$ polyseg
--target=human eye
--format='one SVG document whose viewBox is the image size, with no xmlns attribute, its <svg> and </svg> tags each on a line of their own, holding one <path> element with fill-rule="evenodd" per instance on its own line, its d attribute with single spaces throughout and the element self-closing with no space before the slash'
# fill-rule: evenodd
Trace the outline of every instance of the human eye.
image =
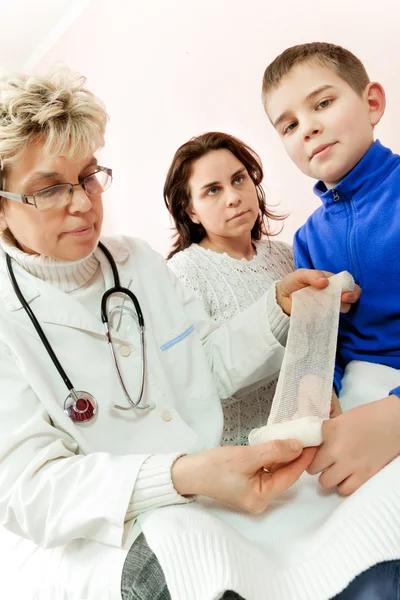
<svg viewBox="0 0 400 600">
<path fill-rule="evenodd" d="M 207 194 L 206 195 L 210 196 L 214 196 L 218 193 L 219 189 L 217 186 L 212 186 L 207 190 Z"/>
<path fill-rule="evenodd" d="M 282 132 L 283 134 L 284 135 L 293 131 L 297 125 L 297 122 L 292 122 L 290 123 L 284 127 Z"/>
<path fill-rule="evenodd" d="M 63 184 L 61 185 L 56 185 L 45 188 L 38 191 L 33 195 L 37 198 L 39 198 L 42 200 L 52 200 L 56 199 L 61 195 L 63 195 L 68 187 L 68 185 Z"/>
<path fill-rule="evenodd" d="M 325 99 L 321 101 L 317 104 L 317 110 L 326 108 L 334 101 L 331 99 Z"/>
<path fill-rule="evenodd" d="M 239 185 L 245 180 L 245 176 L 244 174 L 240 174 L 234 178 L 234 184 Z"/>
<path fill-rule="evenodd" d="M 59 206 L 65 203 L 69 193 L 70 188 L 70 184 L 61 184 L 48 187 L 40 190 L 33 194 L 37 208 L 40 210 L 50 210 Z"/>
<path fill-rule="evenodd" d="M 94 195 L 101 194 L 107 188 L 106 183 L 108 179 L 105 173 L 101 171 L 97 171 L 92 173 L 88 175 L 83 179 L 83 183 L 85 191 L 89 194 Z"/>
</svg>

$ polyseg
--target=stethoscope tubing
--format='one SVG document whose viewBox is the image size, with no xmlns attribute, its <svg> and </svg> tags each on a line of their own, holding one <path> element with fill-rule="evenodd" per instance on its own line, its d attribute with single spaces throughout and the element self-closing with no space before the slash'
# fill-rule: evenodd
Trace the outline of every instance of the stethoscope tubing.
<svg viewBox="0 0 400 600">
<path fill-rule="evenodd" d="M 62 366 L 51 346 L 46 336 L 35 315 L 22 293 L 17 282 L 12 267 L 11 258 L 7 253 L 6 258 L 8 271 L 14 291 L 16 294 L 21 304 L 31 320 L 45 348 L 63 380 L 69 392 L 75 388 Z"/>
<path fill-rule="evenodd" d="M 101 316 L 110 350 L 120 383 L 130 406 L 126 407 L 114 404 L 115 408 L 125 411 L 135 409 L 146 410 L 150 405 L 140 406 L 144 391 L 146 367 L 144 324 L 143 314 L 139 303 L 134 293 L 127 288 L 121 286 L 118 270 L 112 255 L 101 241 L 98 245 L 105 255 L 112 269 L 115 285 L 103 294 L 101 302 Z M 122 377 L 112 342 L 107 314 L 107 303 L 109 298 L 116 293 L 126 294 L 131 300 L 134 305 L 137 314 L 140 333 L 141 359 L 141 377 L 140 390 L 136 403 L 131 399 Z M 57 357 L 36 316 L 21 292 L 12 267 L 11 257 L 7 254 L 6 261 L 8 272 L 13 289 L 32 323 L 53 363 L 58 371 L 69 392 L 69 396 L 73 398 L 73 410 L 79 414 L 85 413 L 87 409 L 81 411 L 77 406 L 81 393 L 92 401 L 93 415 L 97 414 L 97 403 L 94 397 L 86 392 L 77 392 Z M 64 411 L 70 416 L 70 405 Z M 85 402 L 89 406 L 87 398 Z"/>
</svg>

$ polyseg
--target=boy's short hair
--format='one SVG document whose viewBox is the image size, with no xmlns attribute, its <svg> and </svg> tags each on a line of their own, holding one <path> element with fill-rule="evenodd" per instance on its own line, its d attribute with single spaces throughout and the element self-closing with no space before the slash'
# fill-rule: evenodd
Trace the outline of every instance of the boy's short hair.
<svg viewBox="0 0 400 600">
<path fill-rule="evenodd" d="M 263 79 L 262 96 L 265 105 L 266 97 L 270 91 L 276 88 L 284 77 L 290 73 L 293 68 L 297 65 L 305 62 L 310 63 L 316 63 L 332 70 L 340 77 L 348 83 L 354 91 L 360 95 L 364 92 L 365 88 L 370 81 L 369 77 L 364 66 L 360 60 L 348 50 L 340 46 L 323 42 L 312 42 L 291 47 L 287 49 L 277 57 L 274 60 L 265 70 Z"/>
</svg>

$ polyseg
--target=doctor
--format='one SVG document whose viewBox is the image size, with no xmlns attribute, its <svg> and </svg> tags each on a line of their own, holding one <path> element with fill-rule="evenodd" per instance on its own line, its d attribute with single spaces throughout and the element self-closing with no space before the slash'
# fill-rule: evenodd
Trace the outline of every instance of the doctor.
<svg viewBox="0 0 400 600">
<path fill-rule="evenodd" d="M 134 519 L 144 511 L 171 504 L 185 504 L 198 494 L 254 512 L 261 512 L 269 502 L 296 481 L 313 459 L 313 449 L 303 451 L 298 442 L 273 443 L 252 447 L 218 447 L 222 424 L 220 399 L 277 371 L 281 364 L 291 305 L 290 293 L 307 285 L 323 288 L 328 283 L 323 273 L 303 270 L 289 275 L 248 310 L 219 328 L 210 320 L 196 298 L 179 284 L 161 258 L 142 241 L 122 237 L 99 240 L 103 218 L 102 194 L 112 184 L 112 170 L 97 163 L 96 152 L 103 144 L 107 117 L 103 107 L 79 80 L 63 69 L 45 77 L 4 77 L 0 83 L 0 224 L 1 228 L 0 277 L 0 554 L 2 562 L 0 597 L 32 599 L 96 599 L 169 598 L 162 572 Z"/>
</svg>

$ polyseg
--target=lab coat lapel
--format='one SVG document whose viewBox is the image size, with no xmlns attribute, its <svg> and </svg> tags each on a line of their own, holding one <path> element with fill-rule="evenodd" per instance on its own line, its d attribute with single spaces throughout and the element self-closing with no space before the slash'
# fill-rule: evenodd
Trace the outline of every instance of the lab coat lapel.
<svg viewBox="0 0 400 600">
<path fill-rule="evenodd" d="M 49 323 L 84 330 L 104 336 L 105 332 L 101 319 L 101 297 L 99 297 L 98 310 L 94 315 L 88 310 L 70 294 L 61 291 L 54 286 L 44 281 L 34 279 L 16 265 L 15 270 L 20 288 L 25 298 L 37 316 L 39 323 Z M 118 269 L 122 286 L 128 286 L 129 278 L 125 273 L 124 264 L 129 256 L 129 252 L 125 246 L 118 241 L 105 239 L 104 243 L 112 253 Z M 100 263 L 105 283 L 104 290 L 114 287 L 114 280 L 111 267 L 103 252 L 99 248 L 94 252 Z M 11 310 L 23 310 L 9 282 L 10 290 L 7 290 L 7 304 Z M 115 342 L 123 342 L 124 340 L 115 330 L 110 331 Z M 116 297 L 109 300 L 109 310 L 121 301 Z M 39 297 L 47 303 L 34 301 Z"/>
</svg>

